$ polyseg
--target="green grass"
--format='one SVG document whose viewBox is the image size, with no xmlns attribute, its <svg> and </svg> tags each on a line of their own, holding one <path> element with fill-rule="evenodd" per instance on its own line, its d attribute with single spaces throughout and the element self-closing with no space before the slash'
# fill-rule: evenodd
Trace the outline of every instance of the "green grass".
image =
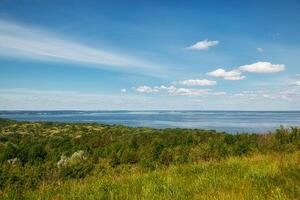
<svg viewBox="0 0 300 200">
<path fill-rule="evenodd" d="M 236 157 L 221 161 L 214 161 L 176 166 L 172 166 L 150 172 L 141 172 L 134 168 L 130 168 L 127 172 L 124 168 L 122 173 L 113 172 L 103 176 L 93 175 L 81 180 L 69 180 L 65 182 L 45 183 L 35 191 L 29 191 L 24 194 L 25 199 L 138 199 L 173 199 L 252 199 L 298 199 L 300 195 L 300 151 L 295 153 L 284 155 L 277 154 L 271 155 L 255 155 L 244 157 Z"/>
</svg>

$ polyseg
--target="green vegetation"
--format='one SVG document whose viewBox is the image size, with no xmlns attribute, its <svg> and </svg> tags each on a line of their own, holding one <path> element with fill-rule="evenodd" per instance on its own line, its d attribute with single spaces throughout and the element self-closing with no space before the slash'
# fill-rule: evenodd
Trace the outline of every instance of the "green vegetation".
<svg viewBox="0 0 300 200">
<path fill-rule="evenodd" d="M 0 124 L 0 199 L 298 199 L 300 195 L 300 129 L 296 128 L 285 129 L 281 127 L 275 133 L 261 134 L 241 134 L 233 135 L 210 130 L 190 129 L 167 129 L 135 128 L 85 123 L 24 122 L 19 122 L 1 119 Z"/>
</svg>

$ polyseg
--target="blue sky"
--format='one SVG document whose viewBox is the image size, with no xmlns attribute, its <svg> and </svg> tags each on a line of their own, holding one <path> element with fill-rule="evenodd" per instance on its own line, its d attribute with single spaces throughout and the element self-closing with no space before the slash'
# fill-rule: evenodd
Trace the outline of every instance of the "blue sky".
<svg viewBox="0 0 300 200">
<path fill-rule="evenodd" d="M 285 1 L 188 1 L 69 1 L 22 1 L 2 0 L 0 4 L 0 110 L 31 110 L 74 109 L 97 110 L 132 109 L 136 110 L 167 109 L 228 110 L 300 110 L 300 1 L 293 0 Z"/>
</svg>

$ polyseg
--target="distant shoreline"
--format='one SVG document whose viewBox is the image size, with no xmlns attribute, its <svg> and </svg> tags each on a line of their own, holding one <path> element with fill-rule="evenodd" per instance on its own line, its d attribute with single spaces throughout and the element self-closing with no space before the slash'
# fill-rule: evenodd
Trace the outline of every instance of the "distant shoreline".
<svg viewBox="0 0 300 200">
<path fill-rule="evenodd" d="M 281 125 L 279 126 L 274 130 L 270 130 L 262 132 L 238 132 L 234 133 L 223 131 L 219 131 L 215 129 L 197 128 L 172 127 L 168 127 L 158 128 L 154 127 L 138 126 L 131 126 L 120 124 L 110 124 L 98 122 L 80 121 L 45 121 L 41 120 L 37 121 L 21 120 L 16 120 L 8 118 L 4 118 L 0 117 L 0 122 L 3 121 L 13 122 L 18 123 L 41 123 L 60 124 L 65 125 L 70 124 L 89 125 L 95 125 L 111 127 L 120 127 L 136 129 L 141 129 L 146 128 L 144 129 L 161 130 L 195 130 L 212 132 L 218 134 L 228 134 L 232 135 L 239 134 L 252 134 L 259 135 L 270 134 L 274 134 L 277 130 L 282 128 L 289 129 L 293 127 L 297 127 L 296 128 L 300 127 L 300 124 L 299 126 L 295 126 L 285 127 Z"/>
<path fill-rule="evenodd" d="M 0 117 L 21 121 L 45 121 L 68 122 L 84 122 L 106 124 L 114 125 L 114 124 L 132 127 L 170 128 L 184 128 L 214 130 L 221 132 L 225 132 L 233 134 L 238 133 L 264 133 L 276 130 L 279 126 L 283 125 L 285 127 L 300 126 L 300 111 L 217 111 L 177 110 L 144 110 L 146 111 L 123 110 L 97 111 L 55 110 L 49 111 L 0 111 Z"/>
</svg>

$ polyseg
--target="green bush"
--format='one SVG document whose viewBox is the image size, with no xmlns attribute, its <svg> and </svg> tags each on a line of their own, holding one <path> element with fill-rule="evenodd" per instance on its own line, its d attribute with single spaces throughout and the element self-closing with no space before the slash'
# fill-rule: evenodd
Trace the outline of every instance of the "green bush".
<svg viewBox="0 0 300 200">
<path fill-rule="evenodd" d="M 170 165 L 173 161 L 174 156 L 173 151 L 172 151 L 169 149 L 165 149 L 167 148 L 163 149 L 161 153 L 159 158 L 160 162 L 161 163 L 165 165 Z"/>
<path fill-rule="evenodd" d="M 66 178 L 83 178 L 90 173 L 93 168 L 93 165 L 89 163 L 84 164 L 80 163 L 75 163 L 77 164 L 74 164 L 64 167 L 60 169 L 60 173 L 61 177 Z"/>
<path fill-rule="evenodd" d="M 18 150 L 13 144 L 9 142 L 9 143 L 4 146 L 3 147 L 0 151 L 1 152 L 0 157 L 0 159 L 1 163 L 5 162 L 9 159 L 13 159 L 13 158 L 17 157 L 19 151 Z"/>
</svg>

